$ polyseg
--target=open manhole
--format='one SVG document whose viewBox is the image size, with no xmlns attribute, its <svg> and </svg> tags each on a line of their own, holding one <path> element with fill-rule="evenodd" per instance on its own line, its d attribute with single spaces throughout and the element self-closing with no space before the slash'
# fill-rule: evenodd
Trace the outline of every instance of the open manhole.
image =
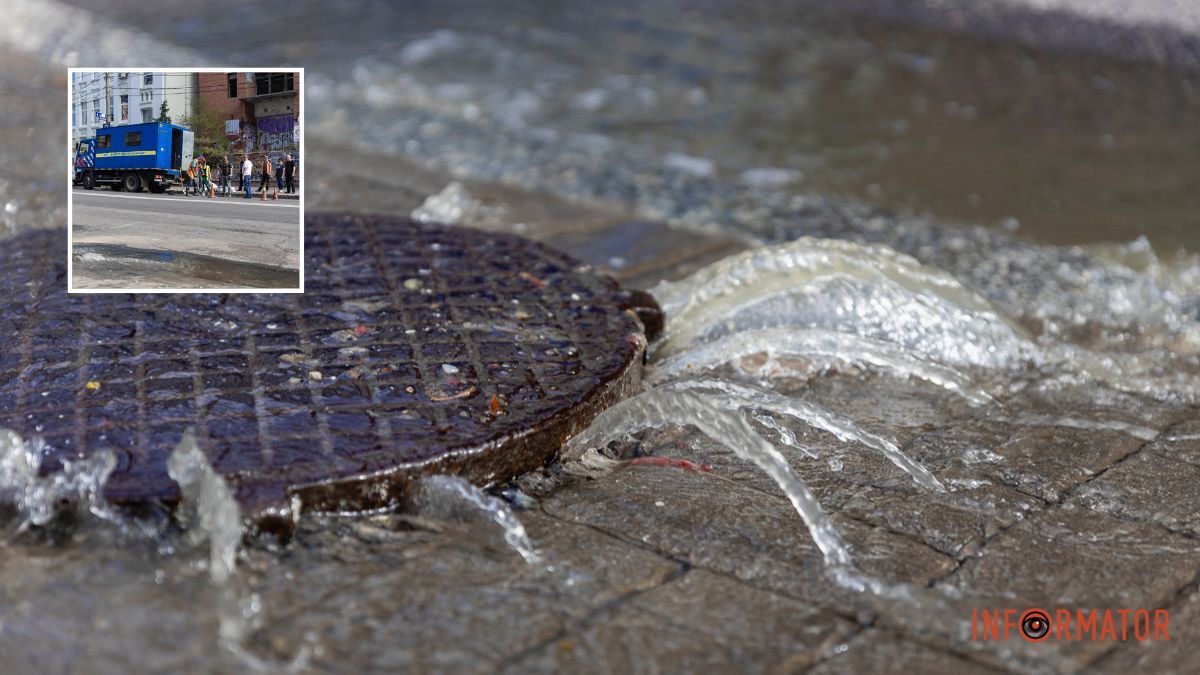
<svg viewBox="0 0 1200 675">
<path fill-rule="evenodd" d="M 0 350 L 0 425 L 28 437 L 41 436 L 51 449 L 40 469 L 47 473 L 61 470 L 63 460 L 111 449 L 119 460 L 103 491 L 113 504 L 174 503 L 179 490 L 166 471 L 167 458 L 190 427 L 218 473 L 228 481 L 247 516 L 270 528 L 290 528 L 296 502 L 305 510 L 356 511 L 384 507 L 404 499 L 408 482 L 423 473 L 454 472 L 478 484 L 498 482 L 540 466 L 599 412 L 638 386 L 644 349 L 643 322 L 652 333 L 662 319 L 648 295 L 628 291 L 549 247 L 513 236 L 393 218 L 326 214 L 307 217 L 305 294 L 66 294 L 65 231 L 31 231 L 5 241 L 0 250 L 0 325 L 12 327 Z"/>
</svg>

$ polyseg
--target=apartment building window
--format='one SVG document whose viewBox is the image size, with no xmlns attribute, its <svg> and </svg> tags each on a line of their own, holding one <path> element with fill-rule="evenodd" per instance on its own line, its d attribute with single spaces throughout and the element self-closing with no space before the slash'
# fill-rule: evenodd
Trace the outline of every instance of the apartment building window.
<svg viewBox="0 0 1200 675">
<path fill-rule="evenodd" d="M 141 108 L 142 122 L 147 123 L 153 121 L 151 108 Z"/>
<path fill-rule="evenodd" d="M 255 73 L 256 95 L 263 95 L 283 93 L 294 91 L 294 73 Z"/>
<path fill-rule="evenodd" d="M 153 73 L 148 73 L 144 75 L 143 84 L 146 85 L 153 85 Z"/>
<path fill-rule="evenodd" d="M 227 76 L 228 98 L 237 98 L 237 73 L 228 73 Z"/>
<path fill-rule="evenodd" d="M 96 113 L 99 113 L 101 109 L 100 102 L 100 98 L 94 98 L 93 101 L 93 108 Z"/>
<path fill-rule="evenodd" d="M 152 91 L 144 90 L 141 93 L 141 100 L 143 103 L 151 101 L 153 97 Z"/>
<path fill-rule="evenodd" d="M 129 120 L 129 99 L 128 95 L 120 95 L 121 113 L 121 120 Z"/>
</svg>

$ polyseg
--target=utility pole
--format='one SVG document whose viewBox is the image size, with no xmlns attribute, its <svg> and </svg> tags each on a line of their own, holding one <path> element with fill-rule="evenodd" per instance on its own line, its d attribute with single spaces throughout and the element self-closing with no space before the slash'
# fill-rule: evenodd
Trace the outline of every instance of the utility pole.
<svg viewBox="0 0 1200 675">
<path fill-rule="evenodd" d="M 104 72 L 105 90 L 106 112 L 105 127 L 111 122 L 112 116 L 111 97 L 109 85 L 109 72 Z"/>
</svg>

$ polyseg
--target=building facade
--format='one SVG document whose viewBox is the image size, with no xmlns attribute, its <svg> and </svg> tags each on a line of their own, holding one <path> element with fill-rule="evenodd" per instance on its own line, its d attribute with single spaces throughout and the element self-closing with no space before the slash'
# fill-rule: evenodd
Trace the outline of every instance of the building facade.
<svg viewBox="0 0 1200 675">
<path fill-rule="evenodd" d="M 228 73 L 198 73 L 200 107 L 218 113 L 224 122 L 226 136 L 235 139 L 233 147 L 236 152 L 281 154 L 287 152 L 297 154 L 299 145 L 300 77 L 299 72 L 228 72 Z"/>
<path fill-rule="evenodd" d="M 105 121 L 97 117 L 97 112 L 103 114 L 110 124 L 115 125 L 149 122 L 157 119 L 163 102 L 167 103 L 169 116 L 176 124 L 195 110 L 198 90 L 198 74 L 175 72 L 114 72 L 72 72 L 71 128 L 73 148 L 81 138 L 92 137 Z"/>
</svg>

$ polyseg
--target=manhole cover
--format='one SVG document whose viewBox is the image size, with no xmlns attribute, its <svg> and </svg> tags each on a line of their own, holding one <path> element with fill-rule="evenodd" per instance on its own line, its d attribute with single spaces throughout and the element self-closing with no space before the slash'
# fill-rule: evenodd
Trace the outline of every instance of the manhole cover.
<svg viewBox="0 0 1200 675">
<path fill-rule="evenodd" d="M 105 488 L 105 498 L 116 503 L 174 502 L 179 491 L 166 472 L 166 460 L 189 427 L 252 519 L 267 527 L 289 528 L 294 495 L 306 510 L 358 510 L 383 507 L 403 497 L 408 480 L 423 473 L 452 471 L 480 484 L 501 481 L 544 464 L 569 436 L 638 384 L 644 343 L 636 311 L 654 331 L 657 309 L 644 293 L 627 292 L 562 253 L 518 237 L 400 219 L 320 214 L 307 218 L 305 294 L 67 295 L 65 231 L 32 231 L 4 242 L 0 250 L 0 325 L 15 327 L 0 350 L 0 426 L 45 439 L 51 450 L 41 470 L 60 471 L 62 460 L 110 449 L 119 461 Z"/>
</svg>

